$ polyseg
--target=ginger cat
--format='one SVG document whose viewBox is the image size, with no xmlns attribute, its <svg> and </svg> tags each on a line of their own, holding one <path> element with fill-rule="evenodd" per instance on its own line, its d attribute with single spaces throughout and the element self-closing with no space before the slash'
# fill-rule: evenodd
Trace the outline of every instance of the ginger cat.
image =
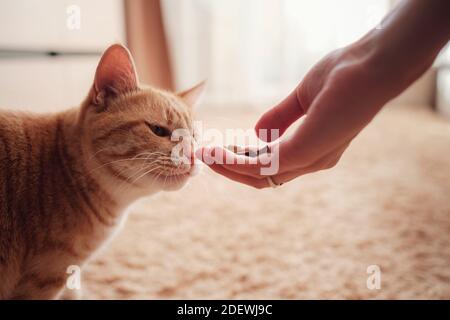
<svg viewBox="0 0 450 320">
<path fill-rule="evenodd" d="M 183 137 L 183 142 L 194 143 L 192 109 L 203 87 L 203 83 L 179 94 L 175 94 L 153 88 L 143 88 L 139 86 L 132 57 L 126 48 L 116 44 L 107 49 L 98 64 L 92 89 L 80 107 L 52 115 L 22 114 L 0 111 L 0 299 L 52 299 L 64 297 L 69 290 L 64 291 L 68 275 L 67 268 L 72 265 L 82 267 L 99 247 L 118 229 L 126 215 L 126 208 L 137 199 L 162 190 L 172 190 L 180 188 L 193 173 L 194 161 L 193 150 L 183 153 L 174 159 L 172 149 L 181 142 L 171 139 L 172 131 L 180 128 L 189 133 Z M 186 158 L 191 161 L 178 161 Z"/>
</svg>

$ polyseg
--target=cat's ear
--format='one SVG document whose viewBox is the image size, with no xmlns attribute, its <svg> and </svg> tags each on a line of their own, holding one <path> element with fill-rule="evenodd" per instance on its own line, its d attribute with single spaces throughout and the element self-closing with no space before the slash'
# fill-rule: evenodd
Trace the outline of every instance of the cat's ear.
<svg viewBox="0 0 450 320">
<path fill-rule="evenodd" d="M 206 81 L 203 81 L 191 88 L 181 92 L 177 94 L 180 97 L 186 102 L 186 104 L 193 108 L 196 106 L 203 92 L 205 87 Z"/>
<path fill-rule="evenodd" d="M 136 90 L 138 86 L 138 80 L 132 56 L 131 55 L 127 48 L 119 44 L 114 44 L 107 49 L 103 54 L 96 70 L 93 88 L 94 95 L 93 100 L 93 104 L 103 104 L 108 97 L 113 97 L 128 92 Z"/>
</svg>

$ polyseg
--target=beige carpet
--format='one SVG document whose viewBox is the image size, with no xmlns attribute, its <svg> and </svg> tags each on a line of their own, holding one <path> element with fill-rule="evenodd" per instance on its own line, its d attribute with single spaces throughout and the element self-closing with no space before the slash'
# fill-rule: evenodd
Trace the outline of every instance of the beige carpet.
<svg viewBox="0 0 450 320">
<path fill-rule="evenodd" d="M 303 177 L 279 189 L 258 191 L 229 181 L 206 170 L 181 191 L 157 195 L 136 206 L 122 231 L 85 270 L 83 284 L 86 298 L 152 299 L 173 298 L 214 299 L 218 298 L 267 299 L 339 298 L 350 299 L 450 298 L 450 122 L 422 109 L 396 107 L 384 110 L 353 144 L 335 169 Z M 256 112 L 231 119 L 211 114 L 201 115 L 211 127 L 251 127 L 257 116 Z M 382 273 L 380 290 L 369 290 L 366 285 L 368 265 L 379 265 Z"/>
</svg>

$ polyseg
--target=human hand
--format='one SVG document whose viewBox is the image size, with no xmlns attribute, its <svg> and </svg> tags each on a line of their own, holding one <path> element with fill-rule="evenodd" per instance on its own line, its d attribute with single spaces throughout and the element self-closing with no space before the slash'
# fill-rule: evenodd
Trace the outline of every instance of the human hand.
<svg viewBox="0 0 450 320">
<path fill-rule="evenodd" d="M 332 52 L 313 67 L 300 84 L 286 99 L 263 115 L 255 126 L 257 134 L 264 129 L 269 133 L 266 138 L 261 135 L 257 135 L 270 143 L 272 154 L 278 153 L 279 170 L 270 177 L 277 184 L 284 183 L 304 174 L 333 167 L 338 161 L 350 142 L 358 133 L 373 117 L 384 103 L 384 99 L 373 92 L 376 79 L 368 75 L 368 64 L 357 55 L 355 49 L 350 47 Z M 259 156 L 253 161 L 224 148 L 202 148 L 197 154 L 213 170 L 233 180 L 259 188 L 269 187 L 269 183 L 266 175 L 261 173 L 261 169 L 267 166 L 270 155 L 264 154 Z M 304 121 L 291 136 L 273 144 L 271 133 L 271 129 L 278 129 L 281 136 L 289 126 L 304 115 L 308 115 Z"/>
</svg>

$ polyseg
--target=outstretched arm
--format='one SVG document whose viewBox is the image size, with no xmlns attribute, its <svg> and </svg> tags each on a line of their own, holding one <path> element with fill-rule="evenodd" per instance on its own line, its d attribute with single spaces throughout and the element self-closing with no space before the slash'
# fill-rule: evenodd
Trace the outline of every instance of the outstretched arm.
<svg viewBox="0 0 450 320">
<path fill-rule="evenodd" d="M 279 104 L 266 112 L 257 123 L 255 128 L 257 132 L 261 129 L 279 129 L 280 135 L 293 123 L 306 114 L 305 120 L 290 137 L 279 140 L 279 171 L 271 177 L 276 184 L 284 183 L 304 174 L 333 167 L 352 140 L 367 125 L 386 103 L 404 90 L 430 67 L 440 50 L 450 40 L 450 0 L 405 0 L 382 21 L 381 28 L 373 29 L 358 41 L 348 46 L 330 53 L 315 65 L 291 94 Z M 205 154 L 216 155 L 214 163 L 207 162 L 211 169 L 233 180 L 259 188 L 269 187 L 269 183 L 265 175 L 261 174 L 262 160 L 255 164 L 238 164 L 236 154 L 218 147 L 198 150 L 197 156 L 203 159 Z M 265 140 L 271 142 L 270 134 Z"/>
</svg>

